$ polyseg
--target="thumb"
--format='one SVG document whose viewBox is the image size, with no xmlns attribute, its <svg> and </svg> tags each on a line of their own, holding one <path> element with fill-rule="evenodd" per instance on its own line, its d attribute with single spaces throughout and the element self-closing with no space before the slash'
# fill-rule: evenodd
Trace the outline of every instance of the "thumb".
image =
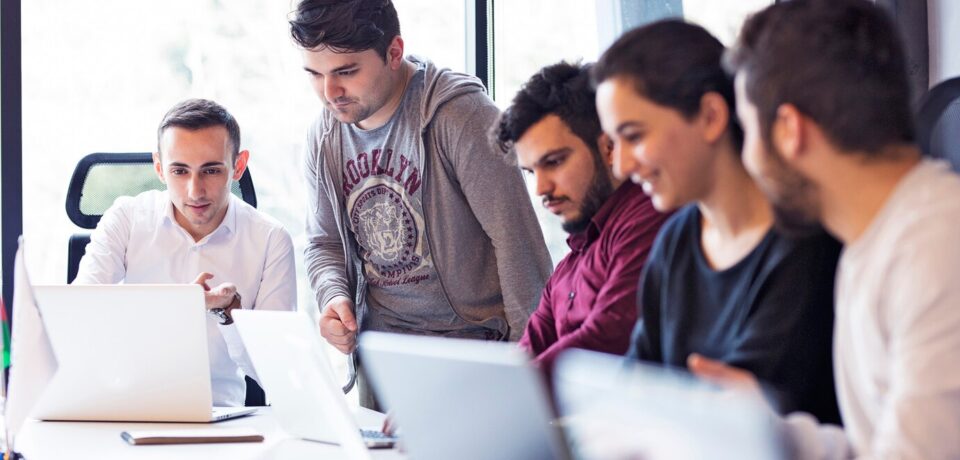
<svg viewBox="0 0 960 460">
<path fill-rule="evenodd" d="M 332 305 L 334 312 L 339 316 L 340 320 L 346 328 L 352 332 L 357 330 L 357 326 L 354 313 L 348 302 L 342 302 Z"/>
</svg>

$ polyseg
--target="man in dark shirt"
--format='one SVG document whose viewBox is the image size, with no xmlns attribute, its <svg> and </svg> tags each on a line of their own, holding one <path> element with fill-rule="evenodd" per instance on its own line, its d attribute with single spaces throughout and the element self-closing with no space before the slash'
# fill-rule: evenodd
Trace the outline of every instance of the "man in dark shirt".
<svg viewBox="0 0 960 460">
<path fill-rule="evenodd" d="M 744 135 L 735 121 L 733 82 L 721 69 L 722 44 L 701 27 L 670 19 L 627 32 L 608 49 L 593 70 L 597 85 L 597 105 L 604 129 L 617 143 L 616 168 L 642 185 L 659 211 L 682 208 L 665 224 L 653 248 L 640 287 L 641 318 L 636 327 L 630 354 L 640 359 L 684 367 L 692 355 L 700 355 L 749 370 L 769 384 L 768 398 L 781 413 L 804 409 L 822 420 L 840 421 L 833 386 L 831 352 L 833 316 L 833 279 L 841 246 L 824 234 L 794 239 L 774 231 L 772 208 L 739 159 Z"/>
<path fill-rule="evenodd" d="M 567 242 L 572 250 L 559 264 L 545 287 L 538 307 L 530 319 L 519 345 L 535 355 L 535 362 L 548 370 L 558 354 L 567 348 L 581 348 L 623 355 L 627 349 L 631 330 L 637 318 L 636 299 L 637 282 L 651 246 L 666 216 L 657 212 L 638 185 L 615 178 L 611 170 L 612 143 L 602 132 L 594 105 L 594 93 L 589 84 L 589 67 L 560 62 L 544 68 L 530 79 L 502 115 L 494 131 L 495 140 L 506 154 L 513 150 L 522 169 L 534 175 L 537 193 L 549 210 L 561 217 L 563 227 L 570 235 Z"/>
</svg>

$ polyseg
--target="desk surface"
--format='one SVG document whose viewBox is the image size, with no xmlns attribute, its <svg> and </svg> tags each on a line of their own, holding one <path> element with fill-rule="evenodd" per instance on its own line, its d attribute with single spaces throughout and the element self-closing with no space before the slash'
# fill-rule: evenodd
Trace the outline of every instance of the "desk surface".
<svg viewBox="0 0 960 460">
<path fill-rule="evenodd" d="M 253 459 L 259 460 L 316 458 L 333 459 L 348 458 L 338 446 L 294 438 L 282 431 L 276 421 L 270 407 L 259 409 L 254 415 L 212 424 L 104 422 L 50 422 L 32 421 L 27 423 L 17 441 L 17 448 L 29 460 L 70 459 Z M 121 439 L 120 432 L 128 430 L 182 429 L 208 429 L 222 427 L 252 427 L 265 436 L 263 443 L 234 443 L 140 446 L 129 445 Z M 385 415 L 359 407 L 357 417 L 361 426 L 379 426 Z M 374 459 L 401 459 L 405 457 L 395 450 L 371 450 Z"/>
</svg>

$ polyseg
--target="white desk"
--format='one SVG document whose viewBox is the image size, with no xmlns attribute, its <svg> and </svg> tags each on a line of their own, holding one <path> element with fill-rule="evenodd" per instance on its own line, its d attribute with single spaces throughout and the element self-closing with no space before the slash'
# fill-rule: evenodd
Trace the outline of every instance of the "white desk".
<svg viewBox="0 0 960 460">
<path fill-rule="evenodd" d="M 164 459 L 254 459 L 258 460 L 277 459 L 347 459 L 338 446 L 292 438 L 280 429 L 270 408 L 261 408 L 255 415 L 213 424 L 102 422 L 28 422 L 17 440 L 17 448 L 29 460 L 92 459 Z M 128 444 L 120 438 L 120 432 L 128 430 L 180 429 L 198 428 L 202 429 L 220 427 L 252 427 L 265 436 L 263 443 L 240 443 L 134 446 Z M 380 426 L 385 415 L 361 407 L 356 414 L 361 426 Z M 371 450 L 374 459 L 401 459 L 406 458 L 396 450 Z"/>
</svg>

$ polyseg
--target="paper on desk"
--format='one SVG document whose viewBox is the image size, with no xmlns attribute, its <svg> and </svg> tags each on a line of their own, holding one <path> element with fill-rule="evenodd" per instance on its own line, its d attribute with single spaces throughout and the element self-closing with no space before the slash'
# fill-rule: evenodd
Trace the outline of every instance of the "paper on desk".
<svg viewBox="0 0 960 460">
<path fill-rule="evenodd" d="M 14 439 L 37 401 L 56 372 L 57 363 L 39 312 L 25 265 L 23 239 L 21 238 L 15 261 L 14 271 L 13 328 L 11 334 L 11 358 L 10 377 L 4 416 L 8 436 Z"/>
</svg>

